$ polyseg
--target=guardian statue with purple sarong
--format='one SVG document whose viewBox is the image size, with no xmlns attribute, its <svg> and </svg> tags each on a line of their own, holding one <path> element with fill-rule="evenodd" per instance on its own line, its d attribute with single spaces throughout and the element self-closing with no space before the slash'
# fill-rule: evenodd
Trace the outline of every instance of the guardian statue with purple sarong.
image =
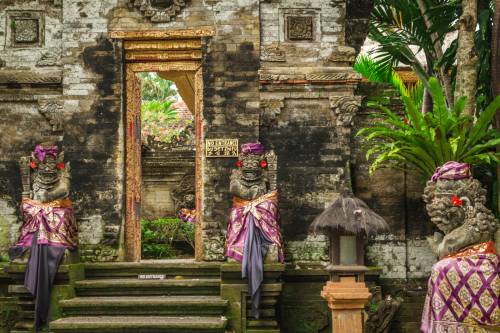
<svg viewBox="0 0 500 333">
<path fill-rule="evenodd" d="M 437 169 L 425 188 L 424 199 L 431 221 L 442 231 L 427 240 L 440 259 L 432 268 L 422 320 L 421 331 L 425 333 L 477 333 L 499 332 L 500 324 L 500 257 L 497 253 L 494 242 L 495 232 L 498 236 L 499 224 L 492 212 L 486 207 L 486 191 L 478 180 L 471 177 L 469 164 L 449 162 Z"/>
<path fill-rule="evenodd" d="M 18 242 L 10 250 L 11 261 L 22 256 L 25 252 L 29 251 L 29 257 L 25 275 L 25 286 L 35 298 L 35 325 L 37 329 L 47 322 L 51 290 L 55 276 L 66 250 L 75 250 L 77 246 L 77 230 L 72 203 L 69 198 L 70 186 L 70 163 L 64 163 L 64 155 L 54 143 L 48 142 L 37 145 L 31 156 L 22 158 L 20 167 L 22 175 L 23 188 L 21 210 L 23 221 Z"/>
<path fill-rule="evenodd" d="M 266 152 L 264 146 L 258 142 L 243 144 L 237 165 L 238 169 L 232 172 L 230 184 L 230 193 L 234 195 L 232 208 L 226 236 L 226 256 L 242 263 L 242 278 L 248 278 L 249 290 L 252 300 L 251 315 L 258 318 L 259 314 L 260 291 L 263 278 L 264 259 L 283 262 L 282 242 L 279 224 L 278 195 L 276 187 L 276 157 L 273 151 Z"/>
</svg>

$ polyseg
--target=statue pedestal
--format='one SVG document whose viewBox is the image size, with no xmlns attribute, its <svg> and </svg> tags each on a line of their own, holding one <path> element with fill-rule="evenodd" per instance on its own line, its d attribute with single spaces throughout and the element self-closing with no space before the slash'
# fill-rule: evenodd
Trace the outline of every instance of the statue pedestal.
<svg viewBox="0 0 500 333">
<path fill-rule="evenodd" d="M 363 333 L 364 317 L 364 307 L 371 295 L 364 282 L 357 282 L 354 276 L 344 276 L 340 278 L 340 282 L 334 282 L 328 281 L 320 295 L 328 301 L 328 305 L 332 312 L 332 333 Z"/>
</svg>

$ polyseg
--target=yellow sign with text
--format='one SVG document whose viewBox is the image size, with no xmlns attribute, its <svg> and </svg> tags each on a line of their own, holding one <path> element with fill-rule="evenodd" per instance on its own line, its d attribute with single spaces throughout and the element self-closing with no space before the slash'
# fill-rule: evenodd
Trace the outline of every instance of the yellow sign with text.
<svg viewBox="0 0 500 333">
<path fill-rule="evenodd" d="M 205 139 L 205 145 L 206 157 L 238 157 L 239 150 L 238 139 Z"/>
</svg>

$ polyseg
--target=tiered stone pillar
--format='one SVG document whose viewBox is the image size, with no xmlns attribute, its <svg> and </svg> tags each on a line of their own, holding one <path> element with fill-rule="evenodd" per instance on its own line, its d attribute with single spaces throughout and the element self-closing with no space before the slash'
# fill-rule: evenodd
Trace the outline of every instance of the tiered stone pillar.
<svg viewBox="0 0 500 333">
<path fill-rule="evenodd" d="M 320 295 L 327 300 L 328 305 L 332 312 L 332 333 L 363 333 L 364 317 L 364 307 L 371 295 L 364 282 L 357 282 L 355 276 L 345 276 L 340 278 L 340 282 L 336 282 L 328 281 Z"/>
</svg>

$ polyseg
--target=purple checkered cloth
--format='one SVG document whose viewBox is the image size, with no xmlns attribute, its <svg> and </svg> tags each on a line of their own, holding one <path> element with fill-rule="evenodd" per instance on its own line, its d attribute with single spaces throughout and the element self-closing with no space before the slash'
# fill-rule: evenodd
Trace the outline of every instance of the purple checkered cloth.
<svg viewBox="0 0 500 333">
<path fill-rule="evenodd" d="M 470 168 L 470 164 L 465 163 L 461 163 L 453 161 L 449 161 L 440 167 L 437 168 L 431 179 L 433 182 L 437 182 L 439 180 L 456 180 L 470 178 L 471 176 Z"/>
</svg>

